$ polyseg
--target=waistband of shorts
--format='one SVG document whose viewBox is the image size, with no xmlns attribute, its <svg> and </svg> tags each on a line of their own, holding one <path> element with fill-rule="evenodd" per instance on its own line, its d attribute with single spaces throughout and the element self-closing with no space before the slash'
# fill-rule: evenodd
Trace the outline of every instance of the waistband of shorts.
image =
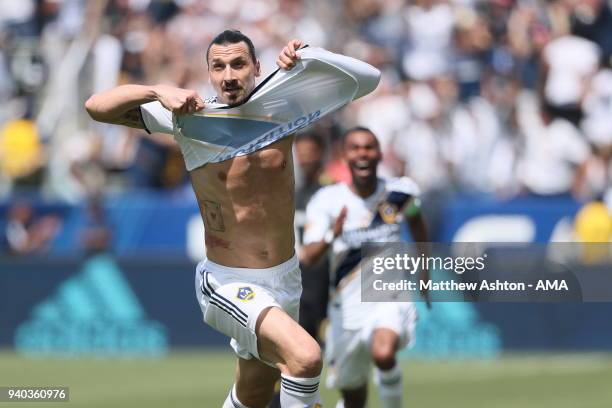
<svg viewBox="0 0 612 408">
<path fill-rule="evenodd" d="M 278 265 L 267 268 L 240 268 L 230 267 L 218 264 L 208 259 L 204 259 L 201 265 L 202 269 L 212 273 L 229 274 L 252 277 L 272 277 L 286 274 L 299 267 L 299 261 L 296 253 L 288 260 Z"/>
</svg>

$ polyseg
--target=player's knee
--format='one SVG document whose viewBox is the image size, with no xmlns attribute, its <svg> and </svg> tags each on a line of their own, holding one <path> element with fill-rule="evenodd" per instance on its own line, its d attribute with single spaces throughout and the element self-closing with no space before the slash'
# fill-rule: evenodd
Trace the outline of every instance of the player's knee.
<svg viewBox="0 0 612 408">
<path fill-rule="evenodd" d="M 372 349 L 372 358 L 375 364 L 379 369 L 384 370 L 392 369 L 396 362 L 395 357 L 395 348 L 392 343 L 376 344 Z"/>
<path fill-rule="evenodd" d="M 289 372 L 289 375 L 304 378 L 309 378 L 319 376 L 322 370 L 322 356 L 321 349 L 317 342 L 313 339 L 309 339 L 311 340 L 298 349 L 294 350 L 292 361 L 288 361 L 287 364 Z"/>
<path fill-rule="evenodd" d="M 399 338 L 396 333 L 388 329 L 378 329 L 373 334 L 371 348 L 371 355 L 374 363 L 380 370 L 388 370 L 394 367 L 396 362 L 395 355 L 398 346 Z"/>
</svg>

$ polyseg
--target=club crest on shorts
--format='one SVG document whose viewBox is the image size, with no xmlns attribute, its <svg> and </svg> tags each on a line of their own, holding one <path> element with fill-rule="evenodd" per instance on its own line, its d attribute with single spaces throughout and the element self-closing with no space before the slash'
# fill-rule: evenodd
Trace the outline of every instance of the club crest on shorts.
<svg viewBox="0 0 612 408">
<path fill-rule="evenodd" d="M 239 287 L 238 290 L 236 297 L 240 300 L 247 301 L 253 299 L 255 295 L 254 291 L 249 287 Z"/>
<path fill-rule="evenodd" d="M 379 213 L 383 221 L 387 224 L 394 224 L 396 221 L 397 212 L 397 207 L 393 204 L 384 202 L 379 205 Z"/>
</svg>

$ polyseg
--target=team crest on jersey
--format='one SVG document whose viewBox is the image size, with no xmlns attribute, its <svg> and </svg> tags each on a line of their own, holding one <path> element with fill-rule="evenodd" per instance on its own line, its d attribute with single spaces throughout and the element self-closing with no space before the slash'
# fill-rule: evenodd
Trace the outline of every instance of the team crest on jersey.
<svg viewBox="0 0 612 408">
<path fill-rule="evenodd" d="M 383 221 L 387 224 L 393 224 L 396 222 L 397 212 L 397 207 L 393 204 L 388 203 L 384 202 L 379 205 L 378 211 Z"/>
<path fill-rule="evenodd" d="M 241 287 L 239 288 L 236 296 L 239 300 L 246 301 L 253 299 L 255 295 L 254 291 L 249 287 Z"/>
</svg>

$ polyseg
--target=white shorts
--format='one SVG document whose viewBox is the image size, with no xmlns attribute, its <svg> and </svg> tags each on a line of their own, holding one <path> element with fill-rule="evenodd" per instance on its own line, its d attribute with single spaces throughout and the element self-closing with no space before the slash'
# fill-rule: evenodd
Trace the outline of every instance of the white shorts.
<svg viewBox="0 0 612 408">
<path fill-rule="evenodd" d="M 416 309 L 413 303 L 404 302 L 402 303 L 379 303 L 370 315 L 365 319 L 362 327 L 357 329 L 347 329 L 342 327 L 342 321 L 336 321 L 332 318 L 326 332 L 325 360 L 328 365 L 326 384 L 328 388 L 349 389 L 355 389 L 367 383 L 372 366 L 371 347 L 371 341 L 374 330 L 381 328 L 388 328 L 397 333 L 400 339 L 399 350 L 414 343 L 414 333 L 417 317 Z"/>
<path fill-rule="evenodd" d="M 209 260 L 205 260 L 199 263 L 196 269 L 195 282 L 196 295 L 206 323 L 215 329 L 231 338 L 230 345 L 238 356 L 244 359 L 256 358 L 261 360 L 259 356 L 255 330 L 258 317 L 263 310 L 272 306 L 280 307 L 295 320 L 298 320 L 300 298 L 302 290 L 299 264 L 296 254 L 291 259 L 274 267 L 262 269 L 232 268 L 217 264 Z"/>
</svg>

